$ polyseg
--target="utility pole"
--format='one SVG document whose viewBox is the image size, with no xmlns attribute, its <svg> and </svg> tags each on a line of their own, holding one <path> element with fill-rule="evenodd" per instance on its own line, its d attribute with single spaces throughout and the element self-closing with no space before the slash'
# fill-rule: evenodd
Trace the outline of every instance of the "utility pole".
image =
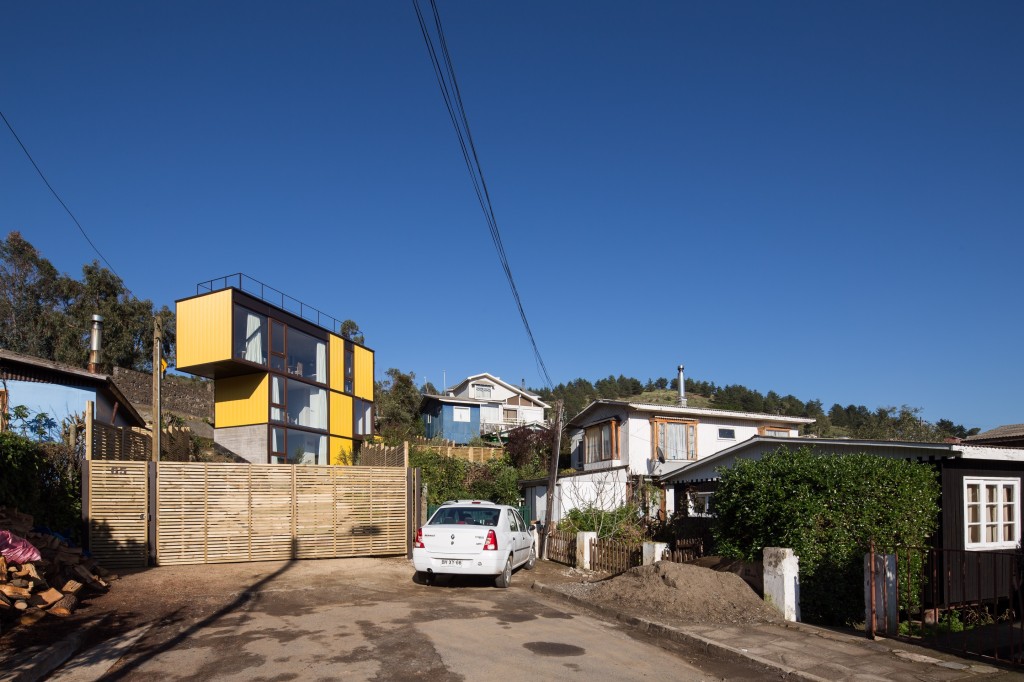
<svg viewBox="0 0 1024 682">
<path fill-rule="evenodd" d="M 152 462 L 160 462 L 162 412 L 161 408 L 162 348 L 162 330 L 160 314 L 157 314 L 154 319 L 153 354 L 152 370 L 153 374 L 152 395 L 152 417 L 153 421 L 152 438 Z"/>
<path fill-rule="evenodd" d="M 554 450 L 551 455 L 546 500 L 546 514 L 544 530 L 542 537 L 541 557 L 546 560 L 548 556 L 548 537 L 551 531 L 553 520 L 554 491 L 557 480 L 558 466 L 562 426 L 563 408 L 563 401 L 557 400 L 557 414 L 555 428 Z"/>
</svg>

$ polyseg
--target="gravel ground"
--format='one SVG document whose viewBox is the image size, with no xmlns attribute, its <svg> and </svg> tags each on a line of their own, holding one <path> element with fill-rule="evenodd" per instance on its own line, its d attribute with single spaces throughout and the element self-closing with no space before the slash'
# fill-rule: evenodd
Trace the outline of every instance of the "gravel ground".
<svg viewBox="0 0 1024 682">
<path fill-rule="evenodd" d="M 594 576 L 579 572 L 563 575 L 567 580 L 551 585 L 560 591 L 585 600 L 593 605 L 609 607 L 632 615 L 673 623 L 698 624 L 744 624 L 774 622 L 778 620 L 776 612 L 768 605 L 738 576 L 727 572 L 719 572 L 693 565 L 668 562 L 659 562 L 651 566 L 637 567 L 613 578 L 593 581 Z M 538 581 L 545 582 L 543 578 L 538 576 Z"/>
</svg>

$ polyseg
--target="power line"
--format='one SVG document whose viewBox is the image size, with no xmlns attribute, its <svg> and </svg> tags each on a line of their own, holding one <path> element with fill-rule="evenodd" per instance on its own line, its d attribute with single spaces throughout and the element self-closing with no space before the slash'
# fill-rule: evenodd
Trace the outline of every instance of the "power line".
<svg viewBox="0 0 1024 682">
<path fill-rule="evenodd" d="M 134 297 L 134 295 L 125 284 L 123 278 L 120 277 L 109 262 L 98 249 L 92 241 L 78 220 L 50 183 L 2 111 L 0 111 L 0 116 L 46 186 L 68 214 L 90 246 L 113 274 L 120 280 L 128 293 Z"/>
<path fill-rule="evenodd" d="M 517 307 L 521 320 L 530 342 L 537 366 L 549 389 L 553 389 L 553 384 L 526 316 L 519 293 L 512 274 L 477 151 L 473 139 L 458 85 L 452 60 L 447 45 L 438 9 L 435 0 L 430 0 L 441 56 L 440 60 L 418 0 L 413 0 L 413 4 L 441 93 L 457 136 L 467 169 L 490 232 L 491 237 Z"/>
</svg>

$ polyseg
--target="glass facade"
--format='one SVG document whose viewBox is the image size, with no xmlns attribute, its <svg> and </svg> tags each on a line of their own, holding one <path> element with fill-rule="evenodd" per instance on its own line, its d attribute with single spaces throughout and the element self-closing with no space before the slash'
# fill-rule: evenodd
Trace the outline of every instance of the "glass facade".
<svg viewBox="0 0 1024 682">
<path fill-rule="evenodd" d="M 271 427 L 271 463 L 277 463 L 317 465 L 329 465 L 327 446 L 327 436 L 294 429 L 287 429 L 279 427 Z"/>
<path fill-rule="evenodd" d="M 269 433 L 268 459 L 271 463 L 330 464 L 329 445 L 331 436 L 357 439 L 353 447 L 358 447 L 360 439 L 373 435 L 373 401 L 355 397 L 356 351 L 350 341 L 345 341 L 342 357 L 342 385 L 329 386 L 329 332 L 323 331 L 321 340 L 311 327 L 308 332 L 292 327 L 291 323 L 304 326 L 282 311 L 279 320 L 277 313 L 262 314 L 241 305 L 235 300 L 232 306 L 231 359 L 261 366 L 269 375 L 269 413 L 267 417 Z M 336 424 L 336 429 L 331 429 L 329 415 L 331 390 L 351 396 L 351 408 L 351 417 L 346 413 Z"/>
<path fill-rule="evenodd" d="M 271 383 L 270 416 L 271 421 L 282 422 L 289 424 L 326 431 L 328 423 L 327 410 L 327 393 L 325 389 L 275 375 L 272 375 Z"/>
<path fill-rule="evenodd" d="M 267 317 L 235 304 L 233 312 L 233 337 L 234 341 L 233 354 L 235 358 L 262 365 L 266 365 L 268 348 L 267 339 Z"/>
</svg>

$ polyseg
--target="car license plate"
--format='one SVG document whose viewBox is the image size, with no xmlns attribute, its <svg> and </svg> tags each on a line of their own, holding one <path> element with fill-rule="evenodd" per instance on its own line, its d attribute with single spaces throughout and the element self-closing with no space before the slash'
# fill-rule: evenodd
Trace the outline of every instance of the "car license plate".
<svg viewBox="0 0 1024 682">
<path fill-rule="evenodd" d="M 440 563 L 443 566 L 462 566 L 462 560 L 442 559 Z"/>
</svg>

